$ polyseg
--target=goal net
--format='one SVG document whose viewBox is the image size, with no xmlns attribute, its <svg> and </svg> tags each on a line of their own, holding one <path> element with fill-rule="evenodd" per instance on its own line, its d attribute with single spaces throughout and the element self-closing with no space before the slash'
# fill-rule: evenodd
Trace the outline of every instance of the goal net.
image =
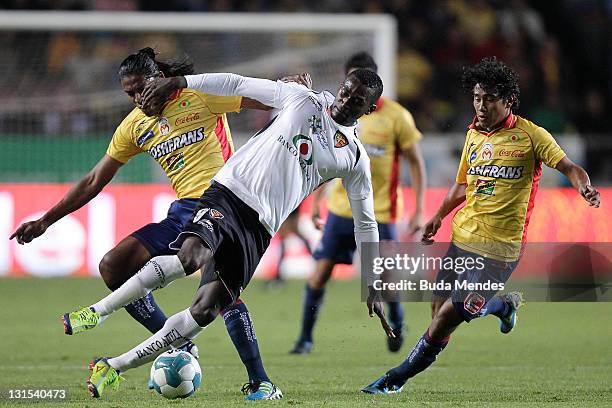
<svg viewBox="0 0 612 408">
<path fill-rule="evenodd" d="M 311 72 L 315 89 L 335 90 L 343 75 L 343 64 L 350 55 L 358 51 L 368 51 L 376 58 L 385 86 L 385 95 L 393 98 L 395 89 L 396 32 L 394 18 L 382 15 L 159 13 L 54 12 L 0 12 L 0 40 L 4 54 L 0 62 L 0 90 L 4 98 L 0 108 L 0 182 L 69 182 L 82 175 L 101 157 L 115 128 L 133 107 L 119 86 L 117 67 L 126 56 L 146 46 L 154 47 L 161 59 L 180 58 L 187 55 L 193 60 L 197 72 L 230 72 L 273 79 L 292 73 Z M 267 113 L 244 112 L 229 118 L 237 146 L 269 120 Z M 153 161 L 140 156 L 118 175 L 118 180 L 126 182 L 154 182 L 162 179 Z"/>
</svg>

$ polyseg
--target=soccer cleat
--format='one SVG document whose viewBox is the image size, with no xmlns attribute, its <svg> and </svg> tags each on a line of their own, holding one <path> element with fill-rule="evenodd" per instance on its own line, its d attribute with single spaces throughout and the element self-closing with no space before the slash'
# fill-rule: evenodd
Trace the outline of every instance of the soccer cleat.
<svg viewBox="0 0 612 408">
<path fill-rule="evenodd" d="M 310 354 L 312 350 L 313 344 L 312 342 L 304 341 L 298 341 L 292 350 L 290 350 L 289 354 L 302 355 L 306 355 Z"/>
<path fill-rule="evenodd" d="M 266 381 L 260 382 L 251 382 L 244 384 L 241 390 L 243 394 L 248 395 L 245 398 L 246 401 L 267 400 L 271 400 L 282 399 L 283 395 L 280 389 L 270 382 Z"/>
<path fill-rule="evenodd" d="M 395 337 L 388 337 L 387 335 L 387 345 L 390 352 L 398 352 L 401 348 L 403 344 L 404 339 L 403 335 L 403 331 L 401 327 L 398 329 L 393 329 L 393 334 L 394 332 Z"/>
<path fill-rule="evenodd" d="M 517 321 L 517 311 L 519 307 L 523 304 L 523 300 L 522 293 L 518 292 L 511 292 L 500 296 L 509 307 L 509 311 L 507 315 L 500 319 L 500 331 L 505 334 L 509 333 L 513 330 L 516 325 Z"/>
<path fill-rule="evenodd" d="M 62 318 L 65 334 L 70 335 L 77 334 L 92 329 L 97 326 L 101 318 L 99 313 L 93 311 L 88 307 L 86 307 L 76 311 L 64 314 Z"/>
<path fill-rule="evenodd" d="M 95 359 L 88 365 L 92 373 L 90 377 L 87 381 L 87 387 L 92 397 L 99 398 L 107 387 L 110 386 L 113 390 L 117 390 L 120 384 L 124 379 L 117 370 L 116 370 L 108 364 L 108 357 L 105 358 Z"/>
<path fill-rule="evenodd" d="M 196 344 L 191 341 L 190 341 L 184 345 L 183 346 L 178 348 L 180 350 L 185 351 L 189 353 L 194 357 L 199 360 L 199 350 Z M 147 385 L 148 389 L 154 389 L 154 383 L 152 378 L 149 378 Z"/>
<path fill-rule="evenodd" d="M 386 373 L 375 381 L 362 389 L 361 391 L 364 393 L 373 394 L 387 394 L 398 393 L 402 391 L 403 385 L 399 386 L 390 382 L 390 376 Z"/>
</svg>

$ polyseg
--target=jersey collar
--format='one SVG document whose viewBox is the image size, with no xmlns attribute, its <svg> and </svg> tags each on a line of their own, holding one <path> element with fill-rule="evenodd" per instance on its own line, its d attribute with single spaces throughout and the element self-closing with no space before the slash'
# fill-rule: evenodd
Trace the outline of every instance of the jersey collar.
<svg viewBox="0 0 612 408">
<path fill-rule="evenodd" d="M 475 116 L 472 121 L 468 128 L 468 129 L 475 130 L 487 136 L 489 136 L 498 131 L 504 129 L 509 129 L 515 127 L 517 121 L 517 117 L 511 112 L 503 122 L 502 122 L 501 126 L 495 129 L 490 132 L 488 132 L 478 129 L 476 124 L 477 122 L 477 117 Z"/>
<path fill-rule="evenodd" d="M 375 111 L 379 111 L 382 107 L 384 102 L 384 98 L 382 97 L 381 97 L 377 100 L 376 104 L 376 108 Z"/>
</svg>

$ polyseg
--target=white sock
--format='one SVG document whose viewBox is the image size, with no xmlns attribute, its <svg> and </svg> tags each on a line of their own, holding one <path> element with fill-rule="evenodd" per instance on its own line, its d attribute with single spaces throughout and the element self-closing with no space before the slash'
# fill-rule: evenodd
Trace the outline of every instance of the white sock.
<svg viewBox="0 0 612 408">
<path fill-rule="evenodd" d="M 139 271 L 116 290 L 108 295 L 104 298 L 91 306 L 94 310 L 104 316 L 112 313 L 131 303 L 132 302 L 145 296 L 155 289 L 161 288 L 166 286 L 175 280 L 186 276 L 184 269 L 177 255 L 156 256 L 145 264 Z"/>
<path fill-rule="evenodd" d="M 159 355 L 173 347 L 179 347 L 188 341 L 193 339 L 205 328 L 199 326 L 190 313 L 189 309 L 187 309 L 172 316 L 167 319 L 162 329 L 129 351 L 117 357 L 112 358 L 108 360 L 109 364 L 114 368 L 122 372 L 129 369 L 142 365 L 153 360 Z"/>
</svg>

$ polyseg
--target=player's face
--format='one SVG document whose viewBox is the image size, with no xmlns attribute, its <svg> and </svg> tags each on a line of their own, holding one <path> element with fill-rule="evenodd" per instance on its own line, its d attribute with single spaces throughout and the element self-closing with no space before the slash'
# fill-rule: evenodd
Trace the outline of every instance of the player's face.
<svg viewBox="0 0 612 408">
<path fill-rule="evenodd" d="M 373 111 L 376 107 L 372 91 L 368 88 L 361 84 L 355 76 L 349 75 L 340 86 L 334 102 L 331 107 L 331 116 L 333 120 L 340 124 L 348 126 L 352 125 L 356 122 L 358 118 Z"/>
<path fill-rule="evenodd" d="M 127 75 L 121 78 L 121 84 L 124 91 L 136 106 L 140 108 L 147 116 L 153 116 L 156 112 L 148 112 L 142 108 L 141 103 L 141 96 L 147 82 L 152 77 L 144 75 Z"/>
<path fill-rule="evenodd" d="M 511 104 L 503 100 L 497 93 L 488 92 L 478 84 L 476 84 L 473 91 L 473 103 L 479 127 L 488 130 L 496 127 L 510 114 Z"/>
</svg>

